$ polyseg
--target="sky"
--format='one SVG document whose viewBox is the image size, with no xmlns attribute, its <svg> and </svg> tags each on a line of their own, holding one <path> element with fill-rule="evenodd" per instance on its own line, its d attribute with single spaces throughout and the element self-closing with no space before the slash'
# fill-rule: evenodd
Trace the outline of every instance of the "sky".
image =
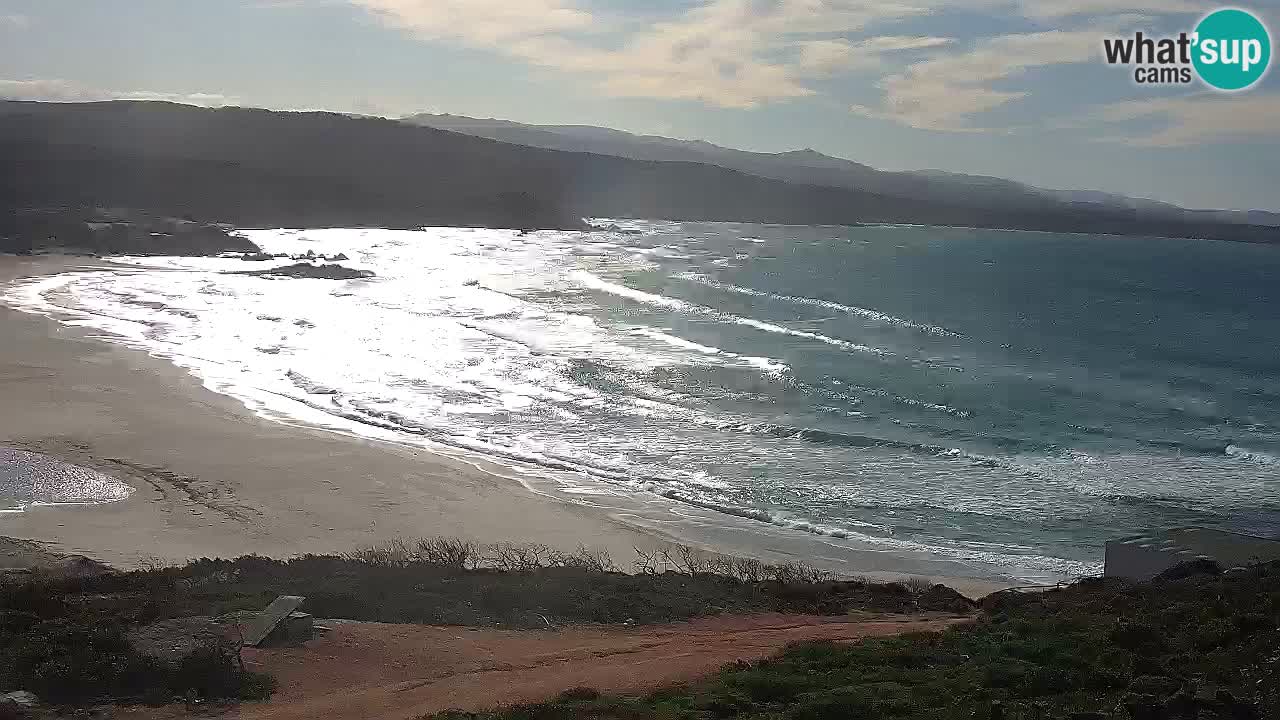
<svg viewBox="0 0 1280 720">
<path fill-rule="evenodd" d="M 768 152 L 807 148 L 889 170 L 933 169 L 1005 177 L 1055 189 L 1097 189 L 1198 207 L 1280 210 L 1280 73 L 1272 72 L 1244 93 L 1221 93 L 1201 84 L 1156 87 L 1136 84 L 1129 69 L 1105 65 L 1103 38 L 1186 32 L 1218 4 L 1201 0 L 0 0 L 0 97 L 61 101 L 133 98 L 299 110 L 320 109 L 395 117 L 424 112 L 500 118 L 530 123 L 595 125 Z M 1280 0 L 1255 0 L 1231 5 L 1253 11 L 1280 39 Z"/>
</svg>

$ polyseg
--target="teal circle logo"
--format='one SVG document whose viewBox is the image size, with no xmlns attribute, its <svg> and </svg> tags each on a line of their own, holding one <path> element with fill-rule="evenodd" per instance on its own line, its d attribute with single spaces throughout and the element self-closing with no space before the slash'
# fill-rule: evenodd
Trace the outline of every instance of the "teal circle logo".
<svg viewBox="0 0 1280 720">
<path fill-rule="evenodd" d="M 1271 39 L 1266 27 L 1259 19 L 1247 11 L 1236 9 L 1222 9 L 1209 14 L 1198 24 L 1194 37 L 1193 64 L 1202 81 L 1217 89 L 1227 91 L 1243 90 L 1257 83 L 1266 72 L 1271 58 Z"/>
</svg>

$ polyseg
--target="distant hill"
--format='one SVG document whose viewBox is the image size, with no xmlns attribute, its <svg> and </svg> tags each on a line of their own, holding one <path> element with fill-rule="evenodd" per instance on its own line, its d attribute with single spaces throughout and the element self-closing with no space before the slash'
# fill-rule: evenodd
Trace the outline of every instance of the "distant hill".
<svg viewBox="0 0 1280 720">
<path fill-rule="evenodd" d="M 608 216 L 810 224 L 905 223 L 1276 242 L 1280 230 L 1216 222 L 1151 222 L 1129 211 L 1061 209 L 986 209 L 840 187 L 781 181 L 701 162 L 639 160 L 607 155 L 536 148 L 377 118 L 359 118 L 330 113 L 295 113 L 236 108 L 210 109 L 164 103 L 122 101 L 84 104 L 8 103 L 0 107 L 0 157 L 8 171 L 0 179 L 0 211 L 64 207 L 132 208 L 161 216 L 252 226 L 358 225 L 404 227 L 438 224 L 529 228 L 582 227 L 581 217 Z"/>
<path fill-rule="evenodd" d="M 606 128 L 571 125 L 527 125 L 504 120 L 480 119 L 444 114 L 421 114 L 408 117 L 402 121 L 522 145 L 575 152 L 587 152 L 644 160 L 704 162 L 784 181 L 849 188 L 919 200 L 988 210 L 1133 212 L 1137 218 L 1155 221 L 1219 222 L 1280 226 L 1280 213 L 1261 211 L 1188 210 L 1171 204 L 1095 191 L 1052 191 L 1005 179 L 932 170 L 908 172 L 883 171 L 845 159 L 828 156 L 811 149 L 764 153 L 731 149 L 704 142 L 634 134 Z"/>
</svg>

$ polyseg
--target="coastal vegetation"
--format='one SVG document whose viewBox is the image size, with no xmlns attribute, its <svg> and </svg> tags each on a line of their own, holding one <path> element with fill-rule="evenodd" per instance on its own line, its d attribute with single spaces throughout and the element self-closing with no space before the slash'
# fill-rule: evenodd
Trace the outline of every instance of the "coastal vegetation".
<svg viewBox="0 0 1280 720">
<path fill-rule="evenodd" d="M 832 614 L 861 610 L 888 612 L 969 612 L 973 604 L 954 591 L 938 586 L 839 581 L 804 565 L 778 565 L 698 553 L 682 547 L 639 554 L 630 574 L 605 553 L 586 549 L 570 554 L 537 544 L 478 545 L 455 539 L 435 538 L 411 542 L 393 542 L 340 556 L 310 555 L 285 561 L 250 555 L 233 560 L 199 560 L 183 566 L 63 577 L 36 573 L 20 581 L 0 581 L 0 693 L 26 689 L 47 702 L 78 704 L 107 700 L 162 703 L 177 700 L 215 701 L 265 698 L 274 687 L 271 679 L 241 667 L 233 620 L 228 621 L 226 637 L 201 643 L 185 655 L 165 661 L 146 654 L 136 640 L 139 630 L 177 618 L 242 617 L 245 611 L 259 611 L 280 594 L 306 596 L 306 609 L 315 616 L 379 622 L 543 628 L 579 623 L 654 623 L 718 614 L 768 611 Z"/>
<path fill-rule="evenodd" d="M 306 595 L 306 609 L 317 616 L 384 622 L 547 629 L 582 623 L 645 624 L 720 614 L 768 611 L 838 615 L 860 612 L 966 614 L 973 619 L 943 631 L 868 639 L 855 644 L 809 643 L 756 662 L 740 661 L 701 681 L 641 696 L 608 696 L 590 688 L 575 688 L 546 703 L 477 714 L 447 713 L 440 718 L 485 720 L 654 719 L 970 718 L 1064 720 L 1191 718 L 1270 720 L 1280 707 L 1280 562 L 1222 573 L 1214 566 L 1181 567 L 1145 584 L 1093 577 L 1043 592 L 998 592 L 977 604 L 940 585 L 839 580 L 805 565 L 773 565 L 675 547 L 639 553 L 626 570 L 605 553 L 583 549 L 572 554 L 537 544 L 478 545 L 454 538 L 390 542 L 351 553 L 280 560 L 254 556 L 79 577 L 32 576 L 0 585 L 0 691 L 27 690 L 52 703 L 213 701 L 267 698 L 274 687 L 272 678 L 244 670 L 233 632 L 172 658 L 150 656 L 139 639 L 141 630 L 191 618 L 216 618 L 230 627 L 280 594 Z"/>
</svg>

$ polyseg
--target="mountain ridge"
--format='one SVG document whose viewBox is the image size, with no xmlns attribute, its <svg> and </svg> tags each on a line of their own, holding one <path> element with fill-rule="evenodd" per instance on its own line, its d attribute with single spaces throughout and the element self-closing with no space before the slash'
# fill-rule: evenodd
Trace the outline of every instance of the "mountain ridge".
<svg viewBox="0 0 1280 720">
<path fill-rule="evenodd" d="M 302 227 L 345 226 L 412 227 L 435 225 L 582 229 L 584 217 L 631 217 L 817 225 L 895 223 L 1271 242 L 1280 242 L 1278 228 L 1207 222 L 1150 222 L 1128 212 L 975 208 L 826 185 L 793 183 L 690 160 L 644 161 L 607 155 L 537 148 L 385 119 L 316 112 L 285 112 L 240 108 L 206 108 L 158 102 L 118 101 L 99 103 L 7 103 L 0 107 L 0 153 L 12 171 L 0 177 L 0 211 L 15 212 L 43 208 L 130 208 L 161 216 L 253 227 Z"/>
<path fill-rule="evenodd" d="M 701 140 L 687 140 L 586 125 L 534 125 L 499 119 L 473 118 L 461 115 L 424 113 L 405 117 L 400 121 L 523 145 L 575 152 L 590 152 L 634 159 L 666 161 L 677 159 L 706 162 L 772 179 L 865 190 L 869 192 L 992 210 L 1015 208 L 1024 210 L 1071 209 L 1075 206 L 1095 206 L 1114 211 L 1137 211 L 1148 219 L 1160 221 L 1210 221 L 1280 226 L 1280 213 L 1263 210 L 1226 210 L 1185 208 L 1174 204 L 1102 191 L 1046 189 L 1003 178 L 941 170 L 885 171 L 848 159 L 827 155 L 809 147 L 772 153 L 734 149 Z M 689 151 L 700 153 L 701 157 L 687 157 Z M 819 170 L 808 174 L 804 169 Z"/>
</svg>

